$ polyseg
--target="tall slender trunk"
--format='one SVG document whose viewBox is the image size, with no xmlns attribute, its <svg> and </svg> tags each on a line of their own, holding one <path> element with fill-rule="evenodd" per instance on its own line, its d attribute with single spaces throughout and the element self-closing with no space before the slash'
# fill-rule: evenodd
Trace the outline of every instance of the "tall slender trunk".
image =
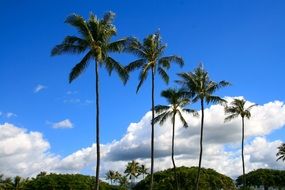
<svg viewBox="0 0 285 190">
<path fill-rule="evenodd" d="M 154 67 L 152 67 L 152 112 L 151 129 L 151 175 L 150 186 L 150 190 L 154 189 L 153 188 L 153 177 L 154 161 L 154 88 L 155 90 L 154 82 L 155 78 L 154 80 Z"/>
<path fill-rule="evenodd" d="M 200 150 L 199 161 L 198 174 L 196 180 L 196 190 L 199 190 L 199 181 L 200 177 L 201 163 L 202 159 L 203 147 L 203 136 L 204 120 L 204 101 L 205 100 L 201 99 L 201 110 L 202 114 L 201 119 L 201 124 L 200 139 Z"/>
<path fill-rule="evenodd" d="M 98 62 L 97 60 L 95 65 L 96 75 L 96 141 L 97 155 L 96 172 L 96 190 L 99 190 L 99 180 L 100 162 L 100 147 L 99 130 L 99 73 Z"/>
<path fill-rule="evenodd" d="M 174 112 L 173 115 L 173 121 L 172 136 L 172 158 L 173 168 L 175 176 L 176 186 L 176 190 L 180 189 L 179 188 L 177 173 L 176 168 L 174 157 L 174 146 L 175 130 L 175 120 L 176 112 Z"/>
<path fill-rule="evenodd" d="M 245 171 L 244 156 L 244 117 L 242 117 L 242 160 L 243 174 L 242 178 L 243 186 L 244 187 L 246 187 Z"/>
</svg>

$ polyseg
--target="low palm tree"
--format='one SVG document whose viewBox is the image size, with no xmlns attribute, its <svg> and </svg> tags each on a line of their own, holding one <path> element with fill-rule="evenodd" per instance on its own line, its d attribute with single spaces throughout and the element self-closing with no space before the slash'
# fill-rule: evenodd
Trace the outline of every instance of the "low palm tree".
<svg viewBox="0 0 285 190">
<path fill-rule="evenodd" d="M 200 142 L 200 149 L 199 160 L 198 173 L 196 179 L 196 190 L 200 189 L 199 188 L 199 184 L 201 167 L 202 156 L 203 150 L 203 141 L 204 119 L 204 107 L 206 102 L 206 104 L 213 103 L 224 103 L 227 101 L 217 96 L 213 95 L 216 91 L 223 87 L 229 86 L 231 84 L 228 82 L 224 81 L 216 82 L 211 80 L 207 71 L 203 68 L 202 64 L 201 64 L 192 72 L 184 72 L 177 75 L 181 78 L 181 79 L 177 81 L 176 82 L 182 85 L 182 86 L 187 93 L 189 97 L 191 97 L 193 103 L 198 102 L 200 102 L 201 108 L 201 119 Z"/>
<path fill-rule="evenodd" d="M 114 179 L 115 181 L 115 172 L 113 170 L 109 170 L 106 174 L 106 178 L 108 181 L 109 179 L 112 186 Z"/>
<path fill-rule="evenodd" d="M 142 175 L 143 179 L 145 178 L 145 175 L 150 174 L 146 171 L 148 171 L 148 167 L 147 169 L 146 167 L 143 163 L 141 166 L 140 164 L 139 170 L 139 174 Z"/>
<path fill-rule="evenodd" d="M 225 118 L 225 122 L 231 121 L 231 120 L 236 118 L 239 116 L 241 116 L 242 120 L 242 154 L 241 152 L 242 160 L 243 174 L 242 179 L 243 183 L 243 187 L 246 187 L 245 171 L 244 158 L 244 118 L 250 119 L 251 115 L 250 111 L 252 107 L 256 106 L 255 104 L 250 106 L 247 108 L 245 108 L 246 101 L 243 99 L 239 99 L 235 98 L 230 104 L 230 105 L 225 106 L 225 114 L 229 115 Z"/>
<path fill-rule="evenodd" d="M 278 156 L 277 161 L 281 159 L 281 160 L 285 161 L 285 143 L 282 143 L 278 148 L 278 153 L 276 154 L 277 158 Z"/>
<path fill-rule="evenodd" d="M 53 48 L 51 53 L 53 56 L 58 55 L 69 53 L 70 54 L 85 54 L 81 61 L 73 67 L 69 75 L 69 81 L 70 83 L 85 71 L 91 61 L 94 61 L 95 65 L 96 101 L 96 146 L 97 150 L 96 171 L 96 190 L 99 190 L 99 180 L 100 158 L 100 135 L 99 128 L 100 130 L 99 117 L 99 67 L 104 66 L 108 71 L 110 75 L 114 69 L 118 73 L 121 79 L 126 83 L 128 76 L 123 66 L 110 56 L 109 53 L 120 52 L 126 45 L 128 41 L 128 38 L 123 39 L 115 41 L 111 41 L 112 37 L 116 35 L 116 27 L 112 24 L 115 14 L 111 12 L 109 12 L 104 15 L 103 19 L 99 19 L 91 13 L 88 20 L 84 20 L 84 18 L 79 15 L 73 14 L 67 17 L 65 23 L 66 23 L 76 28 L 79 34 L 78 36 L 66 36 L 61 44 L 57 45 Z"/>
<path fill-rule="evenodd" d="M 135 182 L 135 178 L 137 178 L 139 174 L 139 163 L 134 160 L 132 160 L 132 161 L 128 163 L 124 172 L 125 174 L 126 172 L 126 176 L 130 178 L 129 179 L 131 180 L 131 182 L 133 186 Z"/>
<path fill-rule="evenodd" d="M 129 184 L 128 179 L 126 176 L 121 176 L 119 180 L 119 183 L 120 187 L 125 188 L 127 188 Z"/>
<path fill-rule="evenodd" d="M 139 76 L 139 83 L 136 92 L 138 92 L 141 86 L 147 78 L 149 72 L 151 72 L 151 83 L 152 91 L 151 89 L 152 112 L 152 122 L 154 119 L 154 108 L 155 102 L 154 104 L 155 91 L 154 93 L 155 85 L 155 74 L 157 73 L 160 75 L 164 82 L 169 83 L 169 77 L 166 71 L 170 68 L 171 63 L 177 63 L 181 66 L 185 65 L 181 57 L 175 55 L 169 56 L 163 56 L 166 45 L 162 43 L 161 38 L 159 33 L 155 33 L 157 34 L 152 34 L 146 37 L 142 43 L 137 40 L 133 40 L 126 50 L 126 51 L 135 55 L 139 58 L 138 59 L 130 63 L 126 68 L 129 72 L 137 69 L 141 69 Z M 153 181 L 154 159 L 154 124 L 155 123 L 151 122 L 151 165 L 150 172 L 151 176 L 150 185 L 150 190 L 152 190 L 153 186 Z"/>
<path fill-rule="evenodd" d="M 176 185 L 176 189 L 179 189 L 177 173 L 176 172 L 176 167 L 174 157 L 174 148 L 175 128 L 176 114 L 182 122 L 183 123 L 183 127 L 187 128 L 189 126 L 188 125 L 182 113 L 185 112 L 193 114 L 197 114 L 194 110 L 185 108 L 185 106 L 189 104 L 190 100 L 185 95 L 185 93 L 183 89 L 178 89 L 180 90 L 170 88 L 161 92 L 161 96 L 164 97 L 169 105 L 159 105 L 155 106 L 155 111 L 158 115 L 154 118 L 154 123 L 158 123 L 162 126 L 168 118 L 171 118 L 172 122 L 172 153 L 171 155 L 175 177 Z"/>
</svg>

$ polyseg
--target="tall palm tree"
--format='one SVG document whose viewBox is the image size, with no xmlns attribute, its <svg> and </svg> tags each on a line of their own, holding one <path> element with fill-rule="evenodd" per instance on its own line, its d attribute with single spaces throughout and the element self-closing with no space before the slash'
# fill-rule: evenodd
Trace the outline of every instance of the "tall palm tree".
<svg viewBox="0 0 285 190">
<path fill-rule="evenodd" d="M 181 79 L 177 81 L 186 90 L 188 94 L 192 99 L 192 103 L 199 102 L 200 102 L 201 108 L 201 119 L 200 142 L 200 148 L 199 161 L 198 172 L 196 180 L 196 190 L 200 189 L 199 188 L 199 184 L 201 167 L 202 156 L 203 150 L 203 141 L 204 119 L 204 104 L 215 103 L 225 103 L 226 101 L 218 96 L 213 95 L 217 90 L 223 87 L 230 86 L 229 82 L 224 81 L 216 82 L 211 80 L 207 71 L 203 68 L 202 64 L 201 64 L 192 72 L 186 72 L 178 74 L 178 75 Z"/>
<path fill-rule="evenodd" d="M 152 190 L 153 186 L 153 180 L 154 158 L 154 125 L 153 121 L 155 116 L 154 115 L 154 99 L 155 93 L 154 95 L 155 83 L 155 77 L 156 71 L 160 75 L 163 80 L 167 83 L 169 82 L 169 77 L 166 71 L 169 69 L 172 62 L 177 63 L 181 66 L 185 65 L 181 57 L 175 55 L 169 56 L 163 56 L 166 45 L 162 43 L 161 38 L 159 33 L 155 33 L 150 35 L 146 37 L 142 43 L 137 40 L 134 40 L 127 49 L 127 51 L 137 56 L 139 58 L 132 62 L 126 67 L 129 72 L 136 69 L 141 69 L 139 76 L 139 83 L 136 92 L 138 92 L 141 86 L 147 78 L 149 72 L 151 72 L 151 84 L 152 88 L 151 92 L 152 106 L 151 134 L 151 169 L 150 173 L 151 175 L 150 186 L 150 190 Z"/>
<path fill-rule="evenodd" d="M 146 168 L 146 167 L 143 163 L 141 166 L 140 164 L 139 170 L 139 174 L 143 176 L 143 179 L 146 177 L 144 176 L 148 174 L 147 170 L 148 172 L 148 168 Z"/>
<path fill-rule="evenodd" d="M 285 161 L 285 143 L 282 143 L 278 148 L 278 153 L 275 155 L 278 157 L 277 161 L 281 159 L 284 161 Z"/>
<path fill-rule="evenodd" d="M 183 89 L 178 89 L 180 90 L 170 88 L 169 89 L 162 91 L 161 94 L 162 97 L 166 98 L 167 102 L 170 105 L 159 105 L 155 106 L 155 111 L 158 115 L 154 118 L 154 123 L 158 123 L 162 126 L 168 118 L 171 118 L 172 122 L 172 153 L 171 155 L 175 177 L 176 185 L 176 189 L 179 189 L 178 180 L 176 171 L 176 167 L 174 157 L 174 147 L 175 129 L 175 125 L 176 115 L 178 115 L 183 124 L 183 127 L 187 128 L 188 126 L 187 122 L 183 116 L 182 112 L 185 112 L 190 113 L 195 115 L 196 112 L 194 110 L 185 108 L 186 105 L 189 104 L 190 100 L 185 95 L 185 93 Z"/>
<path fill-rule="evenodd" d="M 108 70 L 109 74 L 114 70 L 118 73 L 121 79 L 126 83 L 127 77 L 127 73 L 124 68 L 117 61 L 110 57 L 109 53 L 113 52 L 117 52 L 121 51 L 126 44 L 128 40 L 127 39 L 123 39 L 116 41 L 111 42 L 111 38 L 116 35 L 116 27 L 112 24 L 115 14 L 111 12 L 109 12 L 104 15 L 103 19 L 98 19 L 95 15 L 91 14 L 88 20 L 84 20 L 84 18 L 79 15 L 73 14 L 67 17 L 65 23 L 66 23 L 76 28 L 79 35 L 77 36 L 66 36 L 61 44 L 55 46 L 52 50 L 51 55 L 59 55 L 68 53 L 73 54 L 81 54 L 85 53 L 81 61 L 73 67 L 69 75 L 69 81 L 70 83 L 85 71 L 91 61 L 94 60 L 95 64 L 95 71 L 96 93 L 96 146 L 97 150 L 96 179 L 96 190 L 99 190 L 99 176 L 100 160 L 100 156 L 99 121 L 99 67 L 104 66 Z"/>
<path fill-rule="evenodd" d="M 134 186 L 135 180 L 135 178 L 137 178 L 139 174 L 139 163 L 134 160 L 132 160 L 132 161 L 128 163 L 124 172 L 125 173 L 126 173 L 127 178 L 129 175 L 129 178 Z"/>
<path fill-rule="evenodd" d="M 242 120 L 242 152 L 241 154 L 242 158 L 243 176 L 242 175 L 243 187 L 247 186 L 246 185 L 245 173 L 244 156 L 244 118 L 250 119 L 251 115 L 250 111 L 252 107 L 256 106 L 255 104 L 250 106 L 247 108 L 245 108 L 246 101 L 243 99 L 239 99 L 235 98 L 230 104 L 230 105 L 225 106 L 225 114 L 229 115 L 225 118 L 225 122 L 228 122 L 238 117 L 239 116 L 241 116 Z"/>
</svg>

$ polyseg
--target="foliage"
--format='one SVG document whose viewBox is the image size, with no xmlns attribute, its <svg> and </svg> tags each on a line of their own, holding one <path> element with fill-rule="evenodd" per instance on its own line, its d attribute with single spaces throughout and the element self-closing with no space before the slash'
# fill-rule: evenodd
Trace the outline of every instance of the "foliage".
<svg viewBox="0 0 285 190">
<path fill-rule="evenodd" d="M 277 161 L 281 159 L 281 160 L 285 161 L 285 143 L 282 143 L 278 148 L 278 153 L 276 154 L 277 158 L 278 156 Z"/>
<path fill-rule="evenodd" d="M 48 175 L 39 175 L 35 178 L 32 178 L 26 182 L 25 186 L 24 186 L 23 190 L 72 190 L 92 190 L 94 189 L 95 181 L 95 177 L 91 176 L 87 176 L 79 174 L 56 174 L 52 173 Z M 100 182 L 100 190 L 114 190 L 118 188 L 116 188 L 111 186 L 104 182 Z"/>
<path fill-rule="evenodd" d="M 246 180 L 246 185 L 249 186 L 260 187 L 261 185 L 264 186 L 265 189 L 269 189 L 267 188 L 272 187 L 278 188 L 285 187 L 285 171 L 283 170 L 263 169 L 258 169 L 245 174 L 247 181 Z M 236 180 L 237 185 L 241 185 L 242 183 L 242 176 L 239 176 Z"/>
<path fill-rule="evenodd" d="M 235 186 L 232 179 L 226 176 L 219 173 L 212 169 L 207 169 L 201 168 L 201 174 L 200 181 L 199 185 L 200 189 L 214 190 L 222 188 L 228 190 L 236 190 Z M 175 189 L 175 178 L 173 174 L 173 169 L 169 169 L 154 173 L 154 184 L 153 189 L 156 190 L 163 190 L 161 189 L 170 190 Z M 177 170 L 179 180 L 180 184 L 180 190 L 191 190 L 195 189 L 195 181 L 197 174 L 198 168 L 196 167 L 186 168 L 188 167 L 178 167 Z M 145 180 L 140 181 L 134 188 L 134 190 L 144 190 L 149 188 L 149 184 L 150 176 L 146 176 Z"/>
</svg>

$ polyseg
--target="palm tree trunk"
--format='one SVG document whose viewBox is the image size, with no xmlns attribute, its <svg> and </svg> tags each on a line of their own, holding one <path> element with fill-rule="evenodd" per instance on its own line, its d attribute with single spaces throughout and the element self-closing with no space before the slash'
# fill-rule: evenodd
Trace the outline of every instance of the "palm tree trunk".
<svg viewBox="0 0 285 190">
<path fill-rule="evenodd" d="M 200 152 L 199 159 L 198 174 L 196 180 L 196 190 L 199 190 L 199 182 L 200 176 L 201 164 L 202 158 L 203 146 L 202 141 L 203 143 L 203 135 L 204 119 L 204 101 L 205 100 L 201 99 L 201 110 L 202 114 L 201 119 L 201 124 L 200 139 Z"/>
<path fill-rule="evenodd" d="M 96 172 L 96 190 L 99 190 L 99 179 L 100 161 L 100 147 L 99 130 L 99 71 L 98 64 L 97 60 L 95 65 L 96 75 L 96 141 L 97 155 Z"/>
<path fill-rule="evenodd" d="M 243 186 L 244 187 L 246 187 L 245 171 L 244 156 L 244 117 L 242 117 L 242 160 L 243 174 L 242 178 Z"/>
<path fill-rule="evenodd" d="M 150 190 L 154 189 L 153 188 L 153 177 L 154 161 L 154 104 L 155 106 L 154 101 L 154 88 L 155 90 L 154 82 L 155 78 L 154 80 L 154 67 L 152 67 L 152 112 L 151 129 L 151 175 L 150 186 Z"/>
<path fill-rule="evenodd" d="M 176 186 L 176 190 L 177 190 L 179 189 L 178 180 L 176 169 L 176 167 L 174 157 L 174 145 L 175 129 L 175 120 L 176 112 L 174 112 L 173 115 L 173 127 L 172 131 L 173 129 L 172 133 L 173 131 L 172 138 L 172 158 L 173 168 L 175 176 Z"/>
</svg>

